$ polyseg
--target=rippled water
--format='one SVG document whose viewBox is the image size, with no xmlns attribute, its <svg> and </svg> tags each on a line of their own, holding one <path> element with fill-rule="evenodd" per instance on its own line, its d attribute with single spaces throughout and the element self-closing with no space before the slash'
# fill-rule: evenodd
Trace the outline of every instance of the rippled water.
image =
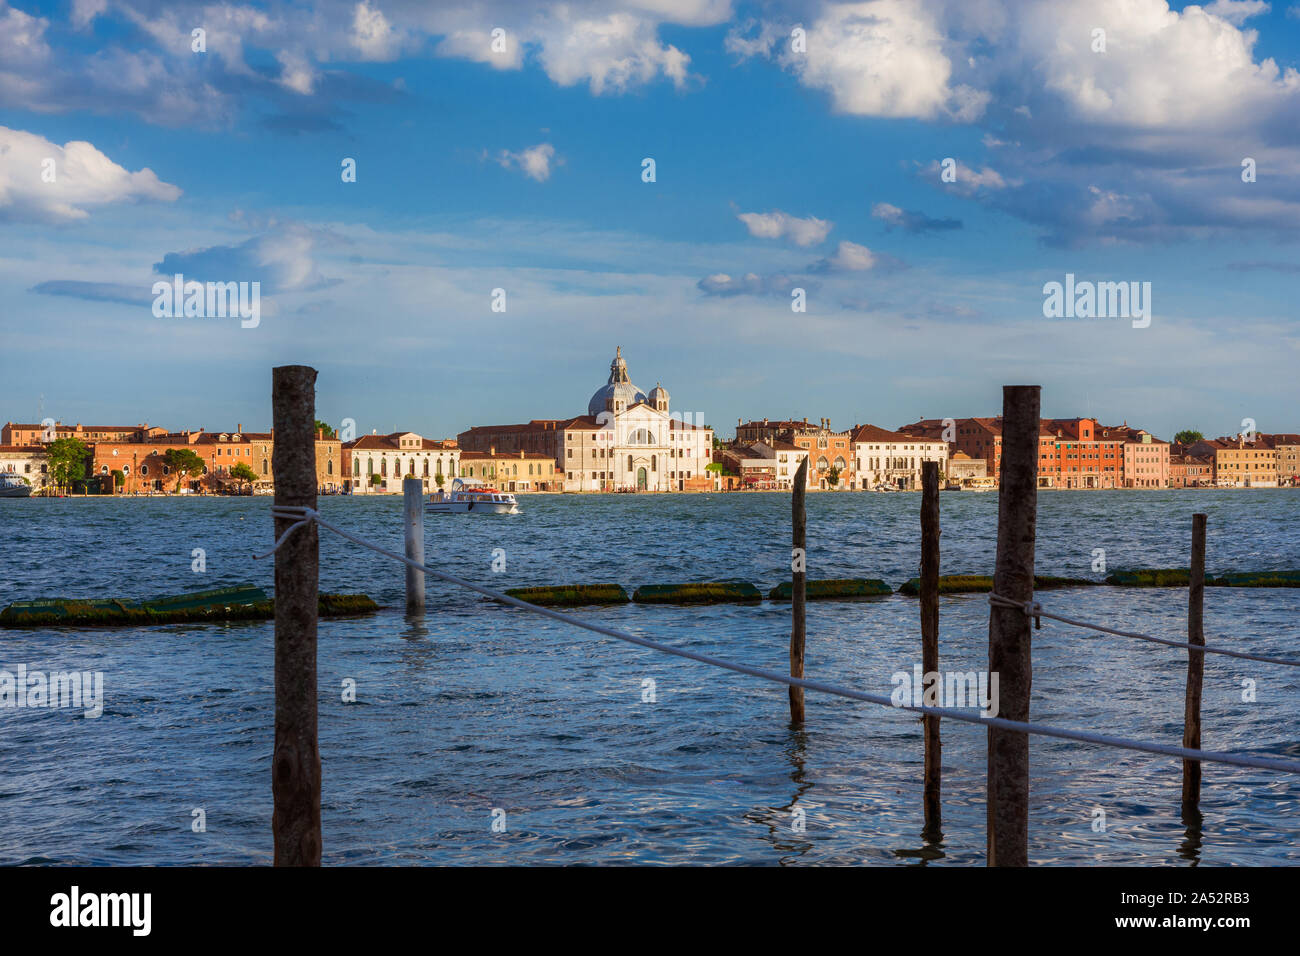
<svg viewBox="0 0 1300 956">
<path fill-rule="evenodd" d="M 322 533 L 322 589 L 367 592 L 391 609 L 372 617 L 321 622 L 319 663 L 326 863 L 983 863 L 985 736 L 977 727 L 944 723 L 943 840 L 922 840 L 920 723 L 898 711 L 809 693 L 807 728 L 790 730 L 785 689 L 540 620 L 431 581 L 428 618 L 412 624 L 401 616 L 402 566 Z M 229 864 L 270 862 L 273 630 L 267 622 L 116 630 L 0 631 L 0 666 L 104 672 L 106 710 L 97 720 L 66 710 L 0 710 L 0 863 Z M 788 495 L 529 496 L 519 516 L 429 516 L 429 560 L 494 586 L 603 581 L 637 584 L 742 577 L 766 590 L 784 577 L 790 555 Z M 1200 829 L 1181 822 L 1178 761 L 1033 737 L 1030 854 L 1036 864 L 1297 864 L 1300 780 L 1263 771 L 1207 765 Z M 272 564 L 249 559 L 270 541 L 269 499 L 0 500 L 0 603 L 45 595 L 141 597 L 250 581 L 271 589 Z M 1047 493 L 1040 495 L 1038 572 L 1092 578 L 1093 549 L 1104 548 L 1109 566 L 1186 566 L 1192 512 L 1208 512 L 1210 571 L 1300 568 L 1300 493 L 1287 490 Z M 1034 719 L 1173 744 L 1180 742 L 1185 658 L 1178 651 L 1047 623 L 1034 634 Z M 878 576 L 896 585 L 917 572 L 919 495 L 821 494 L 808 497 L 810 576 Z M 807 674 L 888 695 L 891 675 L 920 661 L 917 602 L 899 595 L 863 604 L 809 604 Z M 1300 758 L 1297 670 L 1212 657 L 1206 663 L 1204 746 Z M 578 615 L 775 670 L 787 666 L 789 605 L 584 609 Z M 1300 590 L 1207 590 L 1207 639 L 1256 652 L 1296 656 Z M 1044 603 L 1060 612 L 1184 639 L 1186 592 L 1097 588 L 1044 594 Z M 990 572 L 995 546 L 997 495 L 943 495 L 943 573 Z M 988 610 L 983 595 L 945 597 L 941 609 L 941 667 L 973 671 L 986 667 Z M 401 499 L 323 498 L 320 510 L 338 524 L 400 549 Z M 192 548 L 206 550 L 207 573 L 191 572 Z M 1257 681 L 1257 703 L 1242 702 L 1241 679 Z M 341 702 L 342 681 L 356 680 L 358 703 Z M 192 809 L 202 807 L 208 830 L 191 832 Z M 505 549 L 506 571 L 492 573 L 493 548 Z M 492 832 L 493 808 L 505 810 L 506 832 Z M 806 832 L 792 829 L 794 807 L 806 811 Z M 656 702 L 642 702 L 645 679 L 655 680 Z M 1095 809 L 1105 810 L 1106 831 L 1092 829 Z"/>
</svg>

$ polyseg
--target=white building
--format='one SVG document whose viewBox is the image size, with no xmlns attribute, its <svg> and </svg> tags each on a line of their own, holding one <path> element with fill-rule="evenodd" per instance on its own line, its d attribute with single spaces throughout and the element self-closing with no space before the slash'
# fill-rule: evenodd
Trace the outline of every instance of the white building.
<svg viewBox="0 0 1300 956">
<path fill-rule="evenodd" d="M 949 449 L 948 443 L 939 439 L 922 438 L 891 431 L 869 424 L 856 427 L 852 433 L 853 451 L 856 468 L 854 488 L 870 490 L 882 484 L 908 490 L 921 488 L 921 462 L 932 460 L 939 462 L 940 478 L 947 474 Z"/>
<path fill-rule="evenodd" d="M 660 384 L 646 393 L 632 383 L 620 347 L 611 363 L 608 381 L 591 396 L 586 415 L 568 419 L 536 419 L 524 424 L 475 427 L 458 435 L 458 442 L 466 451 L 541 452 L 554 457 L 566 491 L 666 491 L 707 490 L 712 486 L 705 469 L 712 463 L 713 430 L 702 425 L 702 416 L 670 411 L 670 395 Z"/>
<path fill-rule="evenodd" d="M 33 494 L 39 493 L 49 484 L 48 459 L 45 447 L 34 445 L 0 445 L 0 473 L 19 476 L 25 479 L 31 487 Z"/>
<path fill-rule="evenodd" d="M 437 476 L 442 475 L 446 486 L 450 488 L 450 479 L 459 475 L 460 450 L 454 442 L 427 439 L 413 432 L 384 435 L 368 435 L 343 444 L 344 465 L 351 493 L 401 493 L 403 477 L 410 476 L 422 478 L 424 491 L 431 492 L 438 489 Z"/>
</svg>

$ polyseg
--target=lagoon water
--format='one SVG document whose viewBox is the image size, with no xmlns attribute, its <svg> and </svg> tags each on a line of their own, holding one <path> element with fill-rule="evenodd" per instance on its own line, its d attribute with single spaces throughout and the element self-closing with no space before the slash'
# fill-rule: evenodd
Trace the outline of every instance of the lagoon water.
<svg viewBox="0 0 1300 956">
<path fill-rule="evenodd" d="M 321 589 L 368 593 L 388 609 L 368 617 L 321 621 L 318 639 L 325 863 L 330 864 L 762 864 L 982 865 L 984 858 L 985 732 L 969 724 L 943 723 L 943 838 L 922 839 L 921 726 L 911 714 L 810 693 L 806 728 L 790 729 L 785 688 L 667 656 L 496 605 L 431 579 L 425 620 L 402 617 L 402 566 L 322 531 Z M 106 708 L 97 720 L 69 710 L 0 710 L 0 864 L 267 864 L 271 861 L 272 624 L 261 622 L 129 629 L 0 631 L 0 669 L 103 671 Z M 788 494 L 523 496 L 520 516 L 428 516 L 428 560 L 494 587 L 612 581 L 627 585 L 740 577 L 766 590 L 788 576 L 790 519 Z M 1300 863 L 1300 777 L 1207 764 L 1200 826 L 1180 820 L 1178 760 L 1032 737 L 1030 858 L 1035 864 L 1256 865 Z M 127 499 L 0 500 L 0 603 L 40 596 L 136 598 L 250 582 L 272 589 L 272 562 L 250 559 L 270 544 L 269 498 Z M 1104 549 L 1108 568 L 1186 566 L 1193 511 L 1209 513 L 1209 571 L 1300 569 L 1300 492 L 1288 490 L 1042 492 L 1036 558 L 1039 573 L 1093 578 L 1094 549 Z M 1033 719 L 1160 742 L 1180 743 L 1186 657 L 1178 650 L 1046 622 L 1034 637 Z M 880 577 L 895 586 L 917 573 L 919 494 L 810 494 L 808 532 L 810 577 Z M 864 603 L 809 603 L 807 675 L 882 694 L 892 692 L 891 676 L 920 662 L 917 602 L 899 595 Z M 1300 672 L 1211 655 L 1205 664 L 1204 746 L 1300 759 Z M 580 609 L 575 614 L 696 650 L 779 670 L 787 667 L 789 605 Z M 1300 590 L 1212 589 L 1206 591 L 1207 641 L 1266 654 L 1299 657 Z M 1043 593 L 1044 606 L 1072 616 L 1185 640 L 1186 591 L 1101 588 Z M 942 573 L 991 573 L 995 545 L 997 494 L 945 493 L 942 497 Z M 958 595 L 941 600 L 940 667 L 968 671 L 986 667 L 988 607 L 984 595 Z M 401 550 L 401 497 L 321 499 L 325 517 L 378 543 Z M 206 572 L 191 571 L 194 548 L 205 550 Z M 346 679 L 356 681 L 357 703 L 341 700 Z M 207 831 L 193 833 L 194 809 L 203 809 Z M 1255 702 L 1243 702 L 1243 680 L 1255 681 Z M 491 569 L 496 548 L 504 549 L 505 571 Z M 493 832 L 494 811 L 504 811 L 505 832 Z M 643 700 L 644 681 L 654 680 L 655 700 Z"/>
</svg>

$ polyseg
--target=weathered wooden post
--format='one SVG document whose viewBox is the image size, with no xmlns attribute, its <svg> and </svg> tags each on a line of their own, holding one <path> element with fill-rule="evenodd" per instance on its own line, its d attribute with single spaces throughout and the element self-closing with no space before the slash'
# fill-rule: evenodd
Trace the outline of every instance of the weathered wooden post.
<svg viewBox="0 0 1300 956">
<path fill-rule="evenodd" d="M 790 644 L 790 676 L 800 678 L 804 676 L 805 637 L 806 623 L 806 519 L 805 498 L 808 467 L 808 459 L 805 455 L 796 473 L 792 496 L 793 549 L 792 554 L 792 628 Z M 805 719 L 805 695 L 803 687 L 790 686 L 789 695 L 792 724 L 802 724 Z"/>
<path fill-rule="evenodd" d="M 1207 514 L 1193 514 L 1191 559 L 1189 579 L 1188 630 L 1188 643 L 1203 647 L 1205 643 L 1203 620 L 1206 531 Z M 1191 749 L 1201 749 L 1201 709 L 1203 678 L 1204 651 L 1189 648 L 1188 667 L 1186 684 L 1183 747 Z M 1183 765 L 1182 802 L 1184 811 L 1198 811 L 1201 786 L 1201 761 L 1184 759 Z"/>
<path fill-rule="evenodd" d="M 938 461 L 923 461 L 922 468 L 920 599 L 923 675 L 937 674 L 939 666 L 938 626 L 939 618 L 940 521 Z M 923 717 L 924 735 L 924 809 L 926 834 L 936 836 L 941 827 L 941 758 L 940 719 L 936 716 Z"/>
<path fill-rule="evenodd" d="M 1036 501 L 1040 422 L 1040 386 L 1004 386 L 998 529 L 994 592 L 1021 605 L 1033 599 L 1036 526 Z M 995 728 L 988 728 L 987 832 L 987 864 L 991 866 L 1028 866 L 1029 736 Z M 1022 607 L 992 606 L 989 627 L 989 674 L 998 674 L 1000 697 L 998 716 L 1017 721 L 1028 721 L 1031 690 L 1031 622 Z"/>
<path fill-rule="evenodd" d="M 288 537 L 275 554 L 275 742 L 272 767 L 274 862 L 276 866 L 320 866 L 322 850 L 320 803 L 321 783 L 317 699 L 318 528 L 310 522 Z M 273 398 L 275 506 L 317 506 L 314 389 L 317 371 L 306 366 L 285 366 L 273 368 Z M 297 519 L 275 517 L 275 534 L 278 539 Z"/>
<path fill-rule="evenodd" d="M 415 477 L 408 477 L 403 480 L 405 537 L 405 557 L 421 564 L 425 563 L 424 507 L 422 481 Z M 406 614 L 410 616 L 424 615 L 425 610 L 425 572 L 405 564 Z"/>
</svg>

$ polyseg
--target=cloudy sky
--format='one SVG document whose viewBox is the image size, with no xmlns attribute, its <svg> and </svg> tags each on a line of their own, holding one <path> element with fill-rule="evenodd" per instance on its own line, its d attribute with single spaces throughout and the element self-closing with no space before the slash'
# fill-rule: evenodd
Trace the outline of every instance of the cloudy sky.
<svg viewBox="0 0 1300 956">
<path fill-rule="evenodd" d="M 737 417 L 830 417 L 835 426 L 998 413 L 1002 383 L 1042 383 L 1045 414 L 1141 423 L 1167 438 L 1180 426 L 1227 434 L 1251 416 L 1262 430 L 1300 430 L 1296 321 L 1300 306 L 1300 4 L 1224 0 L 1201 6 L 1153 0 L 872 0 L 852 3 L 659 0 L 425 2 L 404 0 L 191 3 L 184 0 L 0 0 L 0 419 L 268 428 L 271 366 L 292 362 L 317 366 L 319 416 L 371 429 L 451 435 L 473 424 L 581 414 L 621 344 L 635 382 L 648 389 L 661 380 L 678 407 L 729 433 Z M 178 272 L 195 281 L 260 281 L 262 320 L 154 317 L 152 283 Z M 1151 282 L 1150 327 L 1115 318 L 1045 318 L 1043 286 L 1072 272 L 1080 281 Z M 493 289 L 506 290 L 506 312 L 492 312 Z M 806 313 L 791 311 L 793 289 L 804 289 Z M 355 160 L 356 182 L 343 182 L 344 160 Z"/>
</svg>

